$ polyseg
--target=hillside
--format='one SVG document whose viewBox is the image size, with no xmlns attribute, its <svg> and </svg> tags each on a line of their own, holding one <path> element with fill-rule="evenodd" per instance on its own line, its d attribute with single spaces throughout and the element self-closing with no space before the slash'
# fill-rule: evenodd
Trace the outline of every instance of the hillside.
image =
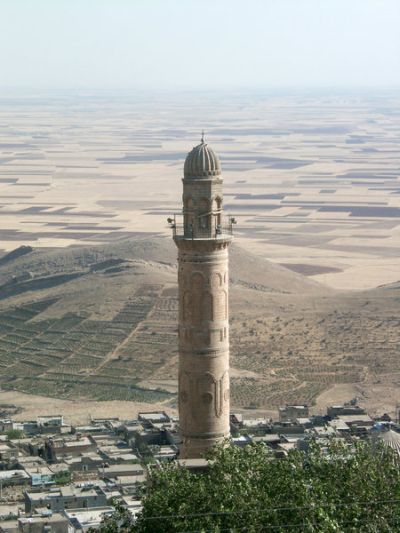
<svg viewBox="0 0 400 533">
<path fill-rule="evenodd" d="M 175 404 L 177 365 L 176 317 L 177 309 L 176 268 L 176 249 L 168 238 L 122 240 L 111 245 L 52 250 L 34 250 L 24 254 L 17 253 L 0 265 L 0 385 L 3 390 L 15 390 L 63 398 L 79 398 L 131 400 Z M 336 293 L 296 273 L 249 254 L 237 246 L 233 246 L 230 259 L 231 293 L 232 400 L 235 407 L 272 408 L 286 402 L 313 402 L 320 393 L 341 384 L 359 387 L 372 380 L 391 383 L 400 378 L 399 357 L 399 295 L 396 285 L 362 293 Z"/>
</svg>

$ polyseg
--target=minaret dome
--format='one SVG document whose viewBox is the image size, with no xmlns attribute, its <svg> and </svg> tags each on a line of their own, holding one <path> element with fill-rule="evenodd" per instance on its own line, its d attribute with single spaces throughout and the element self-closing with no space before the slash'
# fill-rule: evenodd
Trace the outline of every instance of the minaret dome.
<svg viewBox="0 0 400 533">
<path fill-rule="evenodd" d="M 184 177 L 187 178 L 199 179 L 204 178 L 206 179 L 215 176 L 219 176 L 221 173 L 221 167 L 219 159 L 215 153 L 204 140 L 204 137 L 202 137 L 201 143 L 193 148 L 187 155 L 184 166 Z"/>
</svg>

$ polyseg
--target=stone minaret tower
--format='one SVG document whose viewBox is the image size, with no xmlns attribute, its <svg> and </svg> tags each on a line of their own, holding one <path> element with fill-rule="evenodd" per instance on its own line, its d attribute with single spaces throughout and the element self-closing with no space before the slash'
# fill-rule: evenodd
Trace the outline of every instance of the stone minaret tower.
<svg viewBox="0 0 400 533">
<path fill-rule="evenodd" d="M 224 223 L 222 209 L 222 179 L 219 159 L 202 137 L 201 143 L 188 154 L 184 167 L 183 190 L 183 225 L 170 220 L 174 233 L 174 239 L 179 251 L 178 261 L 179 311 L 179 413 L 182 440 L 180 458 L 200 458 L 211 446 L 230 436 L 229 405 L 229 333 L 228 310 L 228 250 L 232 237 L 233 218 Z"/>
</svg>

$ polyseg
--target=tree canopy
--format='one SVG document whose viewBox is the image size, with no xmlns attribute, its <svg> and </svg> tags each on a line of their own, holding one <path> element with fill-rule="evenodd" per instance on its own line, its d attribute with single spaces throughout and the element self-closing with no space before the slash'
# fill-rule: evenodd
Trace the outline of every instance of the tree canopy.
<svg viewBox="0 0 400 533">
<path fill-rule="evenodd" d="M 122 508 L 117 511 L 118 519 L 113 525 L 114 529 L 101 529 L 102 533 L 110 531 L 141 532 L 205 532 L 211 531 L 250 532 L 269 531 L 274 532 L 301 531 L 307 533 L 321 532 L 328 533 L 351 532 L 382 533 L 400 530 L 400 473 L 397 457 L 392 450 L 379 445 L 361 441 L 350 446 L 332 441 L 326 448 L 311 442 L 310 449 L 306 452 L 294 450 L 282 459 L 274 458 L 268 448 L 262 445 L 252 445 L 241 448 L 231 445 L 217 447 L 209 456 L 209 468 L 205 473 L 195 474 L 173 463 L 152 470 L 150 485 L 143 501 L 143 510 L 134 524 L 125 517 Z M 105 520 L 104 528 L 109 527 L 112 519 Z"/>
<path fill-rule="evenodd" d="M 25 437 L 25 435 L 23 431 L 18 429 L 9 429 L 6 433 L 6 435 L 10 441 L 11 440 L 21 439 Z"/>
</svg>

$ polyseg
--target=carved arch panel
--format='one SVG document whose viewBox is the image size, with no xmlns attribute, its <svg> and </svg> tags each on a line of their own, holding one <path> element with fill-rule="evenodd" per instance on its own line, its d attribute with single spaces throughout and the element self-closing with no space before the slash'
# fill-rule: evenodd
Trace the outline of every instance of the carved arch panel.
<svg viewBox="0 0 400 533">
<path fill-rule="evenodd" d="M 226 320 L 228 316 L 228 300 L 227 293 L 228 292 L 223 289 L 222 289 L 217 292 L 215 306 L 215 319 L 218 320 Z"/>
<path fill-rule="evenodd" d="M 213 311 L 213 297 L 211 293 L 209 292 L 205 292 L 204 294 L 203 292 L 202 303 L 202 316 L 203 320 L 212 321 L 213 319 L 214 312 Z"/>
<path fill-rule="evenodd" d="M 194 291 L 195 290 L 202 290 L 203 287 L 205 282 L 204 277 L 204 275 L 200 272 L 193 272 L 191 276 L 191 285 Z"/>
<path fill-rule="evenodd" d="M 211 287 L 216 288 L 221 287 L 223 283 L 223 278 L 221 273 L 217 272 L 213 272 L 211 275 L 210 279 L 210 283 Z"/>
<path fill-rule="evenodd" d="M 193 324 L 200 324 L 202 317 L 202 311 L 203 313 L 202 304 L 204 292 L 204 288 L 205 282 L 203 274 L 200 272 L 196 272 L 192 274 L 191 279 L 192 292 L 191 299 L 191 312 L 190 317 Z"/>
<path fill-rule="evenodd" d="M 197 394 L 199 401 L 200 410 L 204 412 L 204 409 L 217 418 L 220 418 L 226 409 L 226 404 L 229 400 L 229 376 L 228 371 L 225 371 L 223 375 L 218 380 L 212 373 L 207 372 L 197 380 Z M 209 410 L 211 407 L 211 413 Z"/>
<path fill-rule="evenodd" d="M 179 374 L 179 398 L 178 396 L 179 404 L 179 409 L 181 421 L 182 426 L 185 426 L 192 411 L 190 404 L 191 404 L 191 391 L 193 391 L 193 380 L 187 372 L 184 371 Z"/>
</svg>

